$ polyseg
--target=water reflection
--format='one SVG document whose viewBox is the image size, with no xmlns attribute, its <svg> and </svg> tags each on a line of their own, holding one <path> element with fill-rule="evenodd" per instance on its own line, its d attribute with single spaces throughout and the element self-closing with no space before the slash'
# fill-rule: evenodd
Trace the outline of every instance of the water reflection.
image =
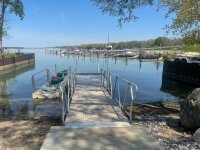
<svg viewBox="0 0 200 150">
<path fill-rule="evenodd" d="M 1 72 L 0 77 L 0 118 L 6 118 L 9 116 L 19 116 L 28 113 L 30 109 L 29 105 L 27 101 L 26 102 L 16 101 L 11 101 L 10 98 L 12 95 L 12 93 L 9 93 L 9 92 L 8 88 L 14 86 L 15 84 L 15 79 L 16 79 L 18 75 L 22 74 L 35 68 L 35 63 L 32 63 L 27 66 L 15 69 L 11 71 L 12 70 L 10 70 L 5 73 Z"/>
<path fill-rule="evenodd" d="M 168 93 L 169 93 L 174 96 L 179 98 L 180 99 L 185 99 L 191 91 L 195 88 L 196 88 L 196 86 L 189 84 L 187 84 L 176 81 L 166 78 L 163 77 L 162 81 L 161 90 L 162 91 Z"/>
<path fill-rule="evenodd" d="M 49 101 L 51 100 L 46 100 L 40 101 L 31 99 L 31 94 L 30 88 L 31 90 L 30 78 L 32 73 L 28 73 L 35 69 L 35 63 L 32 63 L 25 67 L 15 70 L 10 71 L 6 73 L 0 75 L 0 119 L 9 119 L 7 118 L 14 119 L 22 119 L 37 118 L 43 116 L 51 116 L 55 117 L 60 116 L 61 112 L 61 103 L 57 100 Z M 28 96 L 26 98 L 26 92 L 28 92 Z M 23 77 L 19 81 L 20 76 Z"/>
<path fill-rule="evenodd" d="M 51 75 L 55 74 L 55 63 L 59 70 L 65 69 L 70 67 L 75 68 L 77 67 L 78 71 L 83 73 L 92 72 L 97 72 L 99 68 L 108 69 L 119 76 L 137 84 L 139 89 L 139 91 L 135 103 L 141 103 L 165 100 L 177 100 L 177 96 L 180 95 L 172 93 L 169 89 L 173 89 L 170 82 L 167 86 L 163 82 L 162 77 L 163 63 L 158 61 L 152 62 L 145 62 L 138 60 L 128 58 L 106 57 L 101 57 L 97 55 L 91 56 L 93 55 L 64 55 L 49 53 L 43 50 L 23 50 L 24 52 L 35 53 L 36 62 L 31 66 L 19 70 L 15 70 L 11 73 L 7 73 L 3 75 L 0 75 L 0 118 L 10 115 L 14 118 L 19 117 L 35 116 L 48 115 L 46 114 L 54 115 L 58 115 L 60 112 L 60 101 L 38 101 L 32 100 L 32 93 L 31 76 L 36 73 L 44 69 L 50 69 Z M 123 83 L 121 83 L 121 91 L 124 91 Z M 178 89 L 184 89 L 185 87 L 179 85 Z M 169 88 L 167 91 L 166 88 Z"/>
</svg>

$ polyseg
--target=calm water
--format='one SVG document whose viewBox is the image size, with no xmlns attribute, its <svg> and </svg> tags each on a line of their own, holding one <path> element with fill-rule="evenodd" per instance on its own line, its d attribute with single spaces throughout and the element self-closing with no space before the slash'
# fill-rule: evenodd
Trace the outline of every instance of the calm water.
<svg viewBox="0 0 200 150">
<path fill-rule="evenodd" d="M 168 86 L 162 86 L 162 76 L 163 62 L 141 62 L 137 60 L 129 60 L 121 58 L 119 59 L 107 58 L 87 57 L 72 55 L 63 56 L 54 55 L 46 53 L 44 50 L 24 50 L 24 52 L 34 52 L 36 57 L 35 64 L 30 66 L 8 74 L 0 75 L 0 118 L 9 115 L 15 117 L 22 116 L 27 114 L 30 115 L 34 114 L 37 108 L 37 113 L 41 113 L 42 109 L 46 102 L 40 102 L 31 100 L 32 91 L 31 78 L 32 74 L 36 73 L 41 70 L 49 68 L 52 74 L 55 72 L 55 65 L 56 63 L 59 69 L 65 69 L 71 67 L 73 68 L 78 67 L 78 72 L 98 72 L 98 62 L 100 68 L 107 68 L 117 75 L 133 82 L 137 84 L 139 89 L 138 95 L 135 101 L 139 103 L 148 102 L 166 100 L 175 101 L 179 99 L 179 98 L 172 95 L 173 92 L 169 92 L 166 88 Z M 190 91 L 191 89 L 187 89 L 180 86 L 177 88 L 187 90 L 183 93 Z M 53 105 L 57 102 L 53 102 L 47 105 Z M 167 82 L 167 85 L 172 84 Z M 58 110 L 57 106 L 55 109 Z M 173 91 L 172 89 L 169 91 Z"/>
</svg>

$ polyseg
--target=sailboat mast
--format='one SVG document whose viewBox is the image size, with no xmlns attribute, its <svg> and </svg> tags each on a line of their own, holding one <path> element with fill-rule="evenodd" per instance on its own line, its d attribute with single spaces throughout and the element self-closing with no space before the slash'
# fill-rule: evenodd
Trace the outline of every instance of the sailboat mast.
<svg viewBox="0 0 200 150">
<path fill-rule="evenodd" d="M 109 33 L 108 35 L 108 47 L 110 43 L 110 42 L 109 39 L 110 41 L 109 37 Z"/>
</svg>

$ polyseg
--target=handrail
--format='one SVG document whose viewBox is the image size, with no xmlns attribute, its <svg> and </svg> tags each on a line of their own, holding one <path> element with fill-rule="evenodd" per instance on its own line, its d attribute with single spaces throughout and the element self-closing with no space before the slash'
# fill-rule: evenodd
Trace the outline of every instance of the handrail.
<svg viewBox="0 0 200 150">
<path fill-rule="evenodd" d="M 111 96 L 117 103 L 121 109 L 129 118 L 129 122 L 132 123 L 132 109 L 133 103 L 137 95 L 138 88 L 137 85 L 131 82 L 116 75 L 108 71 L 101 69 L 101 75 L 102 73 L 101 81 L 102 85 L 107 91 Z M 125 88 L 126 88 L 125 93 L 123 98 L 122 95 L 120 87 L 120 81 L 126 83 Z M 131 107 L 130 108 L 130 110 L 128 112 L 127 106 Z M 130 96 L 131 101 L 129 101 L 128 96 Z M 128 103 L 126 102 L 129 102 L 129 105 L 125 105 Z M 114 95 L 117 94 L 117 97 Z M 114 83 L 113 81 L 114 78 Z"/>
<path fill-rule="evenodd" d="M 72 97 L 74 93 L 77 80 L 76 73 L 77 72 L 71 72 L 70 70 L 70 72 L 65 78 L 62 82 L 59 87 L 60 91 L 60 95 L 62 103 L 62 120 L 64 124 L 65 118 L 66 116 L 69 111 L 70 104 L 72 100 Z"/>
<path fill-rule="evenodd" d="M 48 79 L 45 81 L 49 82 L 50 80 L 50 73 L 49 69 L 45 69 L 32 75 L 32 89 L 33 93 L 37 88 L 36 85 L 36 81 L 37 82 L 45 78 Z M 36 80 L 36 76 L 38 76 L 44 73 L 45 75 Z"/>
</svg>

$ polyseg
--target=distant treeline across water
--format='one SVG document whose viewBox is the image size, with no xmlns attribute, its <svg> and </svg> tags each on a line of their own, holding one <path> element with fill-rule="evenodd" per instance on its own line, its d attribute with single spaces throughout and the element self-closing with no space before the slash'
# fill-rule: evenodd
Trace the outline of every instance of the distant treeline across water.
<svg viewBox="0 0 200 150">
<path fill-rule="evenodd" d="M 164 46 L 178 46 L 183 45 L 183 43 L 181 39 L 170 39 L 166 37 L 159 37 L 155 39 L 152 39 L 144 41 L 133 41 L 119 42 L 115 42 L 109 43 L 111 45 L 112 45 L 113 49 L 126 49 L 143 48 L 148 48 Z M 97 43 L 93 44 L 83 44 L 82 43 L 81 48 L 89 49 L 93 48 L 100 49 L 104 49 L 108 44 L 108 43 Z"/>
</svg>

